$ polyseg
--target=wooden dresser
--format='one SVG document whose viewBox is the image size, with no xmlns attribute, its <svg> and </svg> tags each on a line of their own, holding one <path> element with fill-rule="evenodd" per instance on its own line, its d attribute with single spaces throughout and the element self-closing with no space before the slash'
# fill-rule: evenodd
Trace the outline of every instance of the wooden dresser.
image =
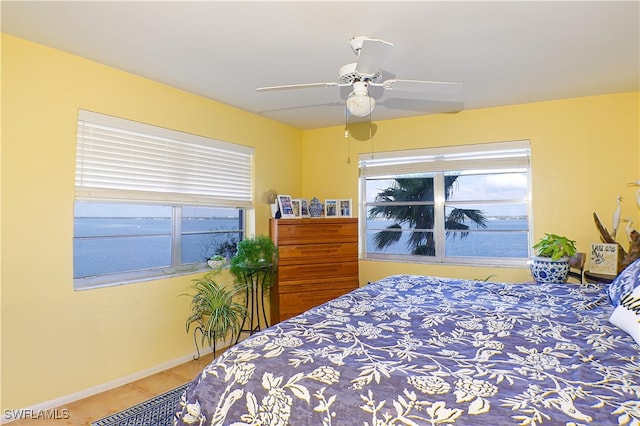
<svg viewBox="0 0 640 426">
<path fill-rule="evenodd" d="M 270 236 L 278 248 L 278 265 L 276 282 L 271 291 L 271 325 L 289 318 L 353 290 L 359 286 L 358 267 L 358 218 L 314 218 L 312 219 L 271 219 Z"/>
</svg>

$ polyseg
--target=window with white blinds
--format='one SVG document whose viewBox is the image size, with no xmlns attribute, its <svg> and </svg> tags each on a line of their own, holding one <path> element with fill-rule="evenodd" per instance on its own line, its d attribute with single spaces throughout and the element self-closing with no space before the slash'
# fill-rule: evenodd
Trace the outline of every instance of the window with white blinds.
<svg viewBox="0 0 640 426">
<path fill-rule="evenodd" d="M 76 198 L 84 200 L 111 201 L 136 201 L 148 203 L 172 203 L 250 208 L 253 204 L 253 148 L 225 142 L 96 113 L 79 110 L 76 164 Z"/>
<path fill-rule="evenodd" d="M 80 290 L 169 277 L 203 270 L 211 256 L 221 255 L 229 259 L 235 252 L 237 243 L 244 238 L 246 227 L 246 210 L 253 208 L 253 148 L 234 144 L 82 110 L 78 117 L 74 218 L 74 254 L 73 258 L 74 288 Z"/>
</svg>

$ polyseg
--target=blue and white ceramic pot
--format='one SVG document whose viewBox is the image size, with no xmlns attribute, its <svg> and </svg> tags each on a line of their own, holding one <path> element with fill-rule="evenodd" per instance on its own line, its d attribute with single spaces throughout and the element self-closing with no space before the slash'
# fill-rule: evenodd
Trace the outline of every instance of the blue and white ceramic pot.
<svg viewBox="0 0 640 426">
<path fill-rule="evenodd" d="M 309 204 L 309 212 L 311 217 L 321 217 L 323 205 L 322 204 L 316 197 L 312 198 L 312 199 Z"/>
<path fill-rule="evenodd" d="M 564 283 L 567 281 L 570 268 L 569 263 L 569 258 L 565 257 L 557 260 L 553 260 L 547 257 L 533 257 L 531 261 L 531 273 L 535 281 L 540 284 L 549 283 Z"/>
</svg>

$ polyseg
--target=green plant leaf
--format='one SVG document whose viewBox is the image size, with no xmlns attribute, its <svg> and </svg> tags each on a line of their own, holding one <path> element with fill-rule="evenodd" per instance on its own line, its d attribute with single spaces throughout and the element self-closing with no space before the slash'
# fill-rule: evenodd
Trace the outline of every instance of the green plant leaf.
<svg viewBox="0 0 640 426">
<path fill-rule="evenodd" d="M 242 290 L 246 288 L 258 284 L 262 285 L 264 289 L 267 289 L 273 284 L 275 276 L 275 269 L 274 267 L 277 262 L 277 248 L 271 239 L 267 236 L 256 236 L 255 238 L 245 239 L 237 243 L 237 253 L 231 258 L 230 265 L 230 271 L 234 277 L 238 289 Z M 259 277 L 260 282 L 256 283 L 256 277 Z"/>
<path fill-rule="evenodd" d="M 553 260 L 557 260 L 563 257 L 572 257 L 576 254 L 577 250 L 574 240 L 571 240 L 566 237 L 553 234 L 546 233 L 544 237 L 539 240 L 533 247 L 536 251 L 537 256 L 544 257 L 548 257 Z"/>
</svg>

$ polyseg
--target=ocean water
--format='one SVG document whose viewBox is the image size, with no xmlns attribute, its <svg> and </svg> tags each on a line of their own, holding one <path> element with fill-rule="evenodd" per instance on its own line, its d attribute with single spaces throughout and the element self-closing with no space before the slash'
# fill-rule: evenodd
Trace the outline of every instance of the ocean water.
<svg viewBox="0 0 640 426">
<path fill-rule="evenodd" d="M 88 218 L 76 218 L 74 236 L 74 277 L 77 278 L 110 273 L 167 267 L 171 266 L 171 218 Z M 489 220 L 485 232 L 472 230 L 467 238 L 458 238 L 448 237 L 445 242 L 445 251 L 447 256 L 520 258 L 528 258 L 527 220 Z M 238 218 L 200 218 L 191 220 L 184 220 L 182 226 L 183 235 L 181 249 L 183 264 L 202 262 L 212 255 L 221 252 L 225 246 L 228 250 L 223 254 L 230 258 L 234 253 L 230 248 L 241 237 L 237 231 L 239 223 Z M 406 254 L 410 252 L 406 244 L 410 234 L 406 231 L 399 242 L 382 250 L 376 250 L 370 239 L 375 232 L 370 230 L 367 234 L 367 250 L 372 253 Z M 109 237 L 117 232 L 120 237 Z"/>
<path fill-rule="evenodd" d="M 526 219 L 515 219 L 503 220 L 496 219 L 487 221 L 487 227 L 480 230 L 471 227 L 469 234 L 464 239 L 452 232 L 445 240 L 445 256 L 512 258 L 527 258 L 529 249 L 528 232 L 528 224 Z M 367 250 L 371 253 L 404 254 L 411 253 L 408 244 L 410 232 L 403 232 L 400 241 L 382 250 L 376 249 L 372 239 L 373 235 L 379 230 L 367 232 Z M 380 229 L 380 222 L 377 222 Z"/>
<path fill-rule="evenodd" d="M 111 273 L 167 267 L 171 267 L 171 219 L 167 217 L 149 218 L 105 218 L 85 217 L 75 219 L 74 234 L 74 278 L 78 278 Z M 182 240 L 181 251 L 183 264 L 203 262 L 213 254 L 217 254 L 240 239 L 238 218 L 198 218 L 182 221 Z M 234 254 L 227 250 L 226 257 Z M 119 237 L 110 237 L 117 233 Z"/>
</svg>

